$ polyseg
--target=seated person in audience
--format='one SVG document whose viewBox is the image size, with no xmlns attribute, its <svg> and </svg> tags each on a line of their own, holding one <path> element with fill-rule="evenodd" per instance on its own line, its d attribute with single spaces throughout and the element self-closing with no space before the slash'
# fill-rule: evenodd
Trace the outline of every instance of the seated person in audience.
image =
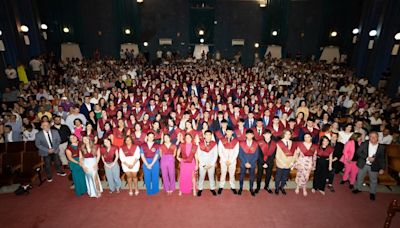
<svg viewBox="0 0 400 228">
<path fill-rule="evenodd" d="M 11 125 L 5 125 L 4 128 L 4 141 L 7 142 L 17 142 L 22 141 L 22 137 L 20 133 L 18 131 L 14 131 Z"/>
<path fill-rule="evenodd" d="M 391 144 L 393 140 L 393 136 L 390 134 L 390 130 L 386 128 L 385 128 L 381 131 L 383 132 L 378 132 L 379 140 L 378 142 L 381 144 L 387 145 Z"/>
<path fill-rule="evenodd" d="M 40 132 L 36 129 L 31 126 L 33 125 L 27 125 L 25 129 L 22 134 L 23 140 L 24 141 L 35 141 L 35 139 L 36 133 Z"/>
</svg>

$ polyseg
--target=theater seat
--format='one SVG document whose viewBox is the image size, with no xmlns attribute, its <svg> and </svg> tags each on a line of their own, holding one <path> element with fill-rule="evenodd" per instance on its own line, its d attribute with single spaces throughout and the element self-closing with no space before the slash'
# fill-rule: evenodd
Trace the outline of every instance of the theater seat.
<svg viewBox="0 0 400 228">
<path fill-rule="evenodd" d="M 378 175 L 378 184 L 383 185 L 384 185 L 390 189 L 391 189 L 390 186 L 395 186 L 397 185 L 397 181 L 392 177 L 390 175 L 388 171 L 389 171 L 388 162 L 389 164 L 388 158 L 389 160 L 388 151 L 386 151 L 386 166 L 384 174 L 380 175 Z M 369 183 L 369 178 L 367 174 L 364 180 L 366 182 L 364 183 Z M 388 149 L 387 147 L 386 149 Z"/>
<path fill-rule="evenodd" d="M 392 144 L 386 146 L 386 150 L 388 161 L 388 171 L 391 172 L 395 172 L 396 174 L 400 172 L 400 145 L 398 144 Z"/>
<path fill-rule="evenodd" d="M 20 182 L 25 183 L 33 183 L 38 177 L 36 170 L 39 167 L 41 171 L 45 170 L 43 169 L 44 163 L 42 159 L 38 154 L 37 152 L 24 152 L 22 156 L 23 156 L 23 160 L 21 173 L 19 179 Z"/>
<path fill-rule="evenodd" d="M 6 144 L 6 151 L 4 152 L 9 153 L 21 153 L 25 151 L 25 143 L 23 142 L 9 142 L 7 143 Z"/>
<path fill-rule="evenodd" d="M 0 156 L 1 166 L 0 164 L 1 169 L 0 174 L 0 186 L 7 185 L 11 185 L 17 182 L 17 173 L 21 172 L 22 168 L 22 156 L 23 152 L 17 152 L 15 153 L 1 153 Z"/>
</svg>

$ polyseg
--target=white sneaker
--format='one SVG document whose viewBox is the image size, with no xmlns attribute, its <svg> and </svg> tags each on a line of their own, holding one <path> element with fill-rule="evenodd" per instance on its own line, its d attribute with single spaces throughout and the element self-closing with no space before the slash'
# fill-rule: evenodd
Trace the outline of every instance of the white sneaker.
<svg viewBox="0 0 400 228">
<path fill-rule="evenodd" d="M 47 182 L 52 182 L 54 180 L 51 178 L 49 179 L 48 177 Z"/>
<path fill-rule="evenodd" d="M 59 176 L 63 176 L 63 177 L 67 175 L 65 172 L 57 172 L 58 177 Z"/>
</svg>

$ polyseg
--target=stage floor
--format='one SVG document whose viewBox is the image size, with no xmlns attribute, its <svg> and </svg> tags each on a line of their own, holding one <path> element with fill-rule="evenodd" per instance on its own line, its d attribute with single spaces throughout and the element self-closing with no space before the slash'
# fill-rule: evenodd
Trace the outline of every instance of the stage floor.
<svg viewBox="0 0 400 228">
<path fill-rule="evenodd" d="M 190 195 L 178 196 L 178 191 L 171 196 L 167 196 L 162 190 L 157 196 L 147 196 L 142 189 L 139 196 L 128 196 L 127 190 L 123 190 L 120 194 L 109 194 L 106 189 L 101 198 L 95 199 L 85 196 L 78 198 L 70 188 L 70 183 L 64 177 L 56 177 L 52 183 L 45 183 L 40 187 L 35 186 L 29 195 L 23 196 L 16 196 L 10 193 L 0 195 L 0 221 L 1 227 L 9 228 L 16 227 L 148 227 L 269 227 L 382 227 L 386 216 L 386 211 L 389 204 L 393 199 L 400 199 L 399 193 L 378 193 L 376 202 L 371 202 L 367 191 L 354 196 L 348 188 L 336 183 L 336 193 L 327 192 L 325 196 L 309 191 L 309 196 L 296 195 L 293 190 L 288 190 L 288 195 L 271 195 L 263 191 L 253 198 L 248 191 L 244 191 L 242 196 L 235 196 L 228 190 L 224 190 L 222 195 L 215 197 L 206 189 L 201 197 L 194 197 Z M 400 213 L 393 220 L 392 227 L 400 227 Z"/>
</svg>

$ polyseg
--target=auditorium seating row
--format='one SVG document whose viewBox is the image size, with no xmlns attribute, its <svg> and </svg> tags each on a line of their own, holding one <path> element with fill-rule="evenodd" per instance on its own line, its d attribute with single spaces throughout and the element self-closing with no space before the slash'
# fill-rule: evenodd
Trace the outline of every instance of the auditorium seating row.
<svg viewBox="0 0 400 228">
<path fill-rule="evenodd" d="M 35 142 L 13 142 L 9 143 L 0 144 L 0 186 L 24 182 L 34 182 L 38 177 L 37 169 L 40 168 L 43 173 L 43 163 L 42 158 L 38 155 L 38 151 L 34 143 Z M 394 186 L 398 184 L 395 178 L 400 172 L 400 144 L 394 145 L 387 145 L 386 149 L 387 163 L 386 169 L 384 175 L 379 175 L 378 183 L 387 186 Z M 99 168 L 100 179 L 105 180 L 105 176 L 104 165 L 100 161 Z M 220 174 L 220 166 L 218 161 L 215 174 L 218 181 L 219 180 Z M 238 180 L 240 172 L 240 161 L 238 161 L 235 178 Z M 295 169 L 290 172 L 289 179 L 294 180 L 296 173 Z M 177 181 L 179 176 L 179 163 L 176 162 L 176 175 Z M 143 180 L 143 173 L 141 168 L 138 174 L 139 180 Z M 272 181 L 275 175 L 276 169 L 274 164 Z M 121 172 L 121 178 L 125 180 L 125 175 Z M 311 173 L 310 181 L 314 177 Z M 246 179 L 248 179 L 248 173 L 246 173 Z M 368 183 L 367 178 L 366 181 Z"/>
<path fill-rule="evenodd" d="M 41 157 L 38 155 L 38 151 L 36 147 L 34 142 L 12 142 L 8 143 L 0 144 L 0 186 L 13 184 L 18 183 L 33 183 L 38 177 L 37 169 L 43 170 L 43 166 L 44 164 Z"/>
</svg>

